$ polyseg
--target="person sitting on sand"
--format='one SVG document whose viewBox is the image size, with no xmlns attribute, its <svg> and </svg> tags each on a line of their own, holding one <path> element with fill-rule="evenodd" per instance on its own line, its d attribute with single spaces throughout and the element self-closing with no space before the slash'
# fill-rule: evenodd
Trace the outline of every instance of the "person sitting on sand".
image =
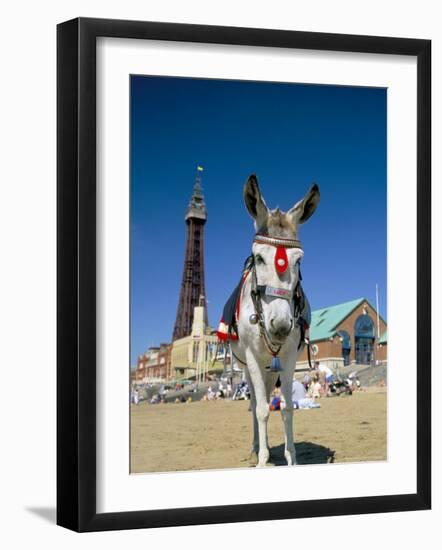
<svg viewBox="0 0 442 550">
<path fill-rule="evenodd" d="M 322 389 L 322 387 L 318 377 L 317 376 L 313 378 L 309 388 L 309 395 L 314 399 L 321 397 Z"/>
<path fill-rule="evenodd" d="M 303 385 L 306 391 L 307 392 L 311 382 L 311 378 L 309 374 L 305 374 L 303 380 Z"/>
<path fill-rule="evenodd" d="M 270 411 L 276 411 L 281 410 L 281 396 L 279 395 L 274 395 L 272 399 L 271 400 L 269 407 Z"/>
<path fill-rule="evenodd" d="M 213 391 L 211 386 L 210 385 L 207 391 L 207 399 L 209 400 L 213 400 L 215 397 L 215 393 Z"/>
<path fill-rule="evenodd" d="M 305 398 L 306 396 L 306 391 L 304 386 L 302 383 L 295 379 L 293 379 L 292 386 L 292 402 L 293 404 L 301 399 Z"/>
<path fill-rule="evenodd" d="M 307 397 L 305 388 L 303 384 L 295 379 L 294 378 L 292 385 L 292 401 L 294 409 L 306 409 L 319 408 L 320 406 L 319 404 L 315 403 L 315 399 L 311 397 Z"/>
</svg>

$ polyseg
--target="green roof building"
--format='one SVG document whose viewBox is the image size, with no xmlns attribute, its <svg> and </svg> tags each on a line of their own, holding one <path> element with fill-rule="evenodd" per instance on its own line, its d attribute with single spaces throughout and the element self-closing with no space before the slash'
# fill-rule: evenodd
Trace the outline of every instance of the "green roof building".
<svg viewBox="0 0 442 550">
<path fill-rule="evenodd" d="M 335 368 L 355 364 L 363 364 L 370 365 L 387 361 L 387 325 L 384 319 L 378 315 L 371 303 L 365 298 L 359 298 L 347 302 L 330 306 L 313 311 L 309 333 L 312 346 L 313 358 Z M 307 364 L 307 355 L 305 349 L 296 364 L 300 365 Z"/>
</svg>

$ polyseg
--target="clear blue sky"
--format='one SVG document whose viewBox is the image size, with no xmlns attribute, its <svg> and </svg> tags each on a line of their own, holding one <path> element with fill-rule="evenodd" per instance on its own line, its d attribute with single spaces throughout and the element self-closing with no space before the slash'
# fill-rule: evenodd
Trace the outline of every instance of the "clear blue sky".
<svg viewBox="0 0 442 550">
<path fill-rule="evenodd" d="M 239 278 L 244 260 L 250 252 L 254 232 L 252 222 L 243 204 L 243 185 L 249 173 L 256 172 L 267 206 L 286 210 L 303 196 L 314 180 L 320 187 L 321 201 L 315 214 L 299 231 L 304 246 L 303 283 L 313 309 L 366 296 L 375 305 L 375 283 L 380 285 L 381 315 L 386 317 L 386 89 L 133 76 L 131 82 L 131 363 L 150 346 L 170 341 L 175 319 L 182 274 L 186 232 L 184 216 L 192 192 L 196 165 L 204 166 L 203 186 L 208 213 L 205 231 L 206 283 L 210 323 L 216 327 L 225 301 Z"/>
</svg>

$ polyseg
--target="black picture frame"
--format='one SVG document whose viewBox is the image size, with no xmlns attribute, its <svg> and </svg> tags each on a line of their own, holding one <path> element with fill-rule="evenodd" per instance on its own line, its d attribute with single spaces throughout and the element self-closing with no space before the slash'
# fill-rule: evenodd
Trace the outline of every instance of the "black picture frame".
<svg viewBox="0 0 442 550">
<path fill-rule="evenodd" d="M 431 395 L 424 389 L 430 387 L 431 367 L 431 115 L 431 40 L 331 34 L 277 30 L 99 19 L 79 18 L 57 25 L 57 57 L 57 161 L 58 198 L 57 287 L 57 439 L 57 524 L 78 532 L 280 519 L 419 510 L 430 509 L 431 502 Z M 417 493 L 355 498 L 343 498 L 295 502 L 250 504 L 110 513 L 96 513 L 96 253 L 96 37 L 110 37 L 237 45 L 295 48 L 330 51 L 387 54 L 417 57 L 417 274 L 417 435 Z"/>
</svg>

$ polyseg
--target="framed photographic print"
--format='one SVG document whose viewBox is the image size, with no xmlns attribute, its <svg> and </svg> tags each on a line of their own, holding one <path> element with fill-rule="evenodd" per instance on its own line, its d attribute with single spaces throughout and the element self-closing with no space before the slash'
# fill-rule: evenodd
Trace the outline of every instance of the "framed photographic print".
<svg viewBox="0 0 442 550">
<path fill-rule="evenodd" d="M 58 420 L 57 523 L 76 532 L 427 509 L 431 506 L 430 339 L 430 229 L 431 43 L 427 40 L 80 18 L 58 25 Z"/>
</svg>

